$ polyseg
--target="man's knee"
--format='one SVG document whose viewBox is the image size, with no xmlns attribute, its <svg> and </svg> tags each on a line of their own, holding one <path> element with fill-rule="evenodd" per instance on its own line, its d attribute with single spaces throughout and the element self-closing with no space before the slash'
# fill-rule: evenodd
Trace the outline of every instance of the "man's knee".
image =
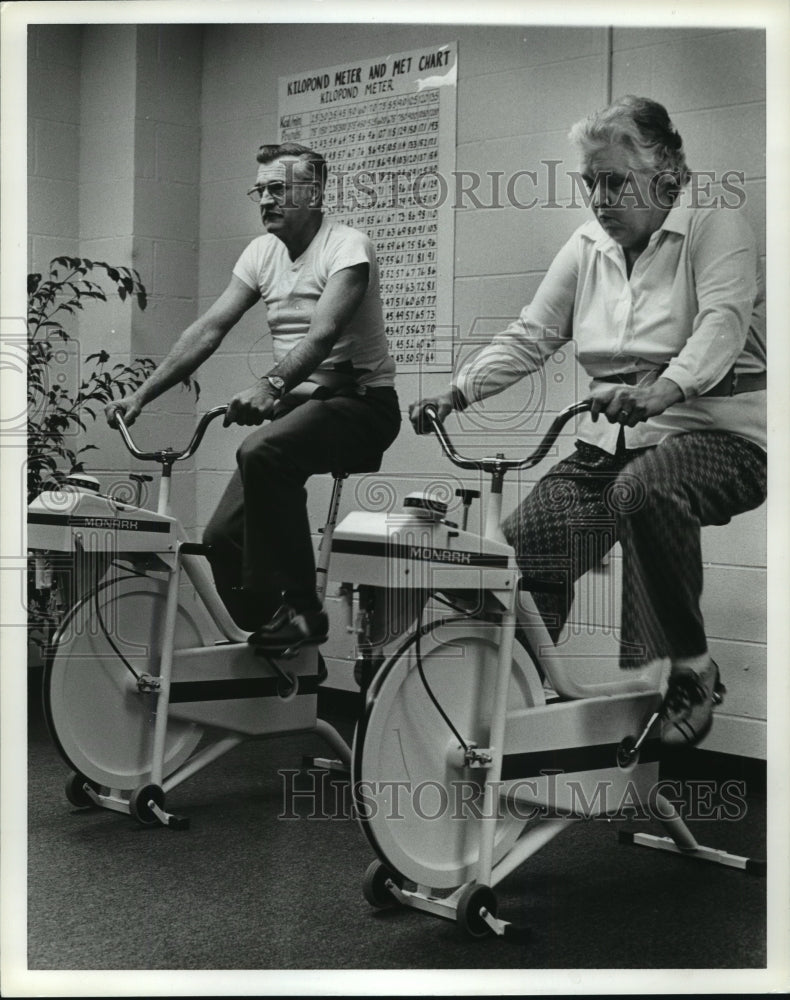
<svg viewBox="0 0 790 1000">
<path fill-rule="evenodd" d="M 277 466 L 280 452 L 275 443 L 271 442 L 260 429 L 246 437 L 239 446 L 236 453 L 237 465 L 242 470 L 252 464 L 259 466 Z"/>
</svg>

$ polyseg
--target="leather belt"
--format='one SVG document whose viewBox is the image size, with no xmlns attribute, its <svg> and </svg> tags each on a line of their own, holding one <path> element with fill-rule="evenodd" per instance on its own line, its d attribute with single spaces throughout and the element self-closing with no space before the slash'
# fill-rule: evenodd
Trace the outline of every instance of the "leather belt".
<svg viewBox="0 0 790 1000">
<path fill-rule="evenodd" d="M 705 393 L 701 394 L 700 398 L 715 397 L 726 397 L 766 389 L 766 372 L 736 374 L 734 369 L 730 369 L 723 379 Z M 645 379 L 647 385 L 651 384 L 650 373 L 655 372 L 657 378 L 663 369 L 652 369 L 633 372 L 629 372 L 595 378 L 593 381 L 619 384 L 638 385 Z"/>
</svg>

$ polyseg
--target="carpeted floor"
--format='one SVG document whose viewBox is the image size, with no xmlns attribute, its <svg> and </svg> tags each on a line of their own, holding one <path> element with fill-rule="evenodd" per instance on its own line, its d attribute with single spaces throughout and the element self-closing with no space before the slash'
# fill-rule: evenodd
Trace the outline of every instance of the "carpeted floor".
<svg viewBox="0 0 790 1000">
<path fill-rule="evenodd" d="M 141 827 L 129 817 L 106 811 L 77 811 L 67 803 L 62 789 L 69 770 L 55 753 L 34 699 L 30 713 L 28 851 L 28 962 L 30 970 L 611 969 L 759 969 L 766 965 L 765 878 L 617 842 L 622 822 L 580 822 L 556 838 L 498 886 L 499 914 L 531 928 L 528 941 L 468 940 L 453 923 L 410 910 L 373 910 L 362 896 L 361 883 L 372 852 L 347 808 L 346 783 L 337 778 L 324 785 L 324 809 L 336 818 L 310 818 L 310 801 L 290 803 L 299 818 L 278 818 L 285 806 L 286 771 L 300 767 L 302 754 L 327 752 L 314 735 L 245 744 L 171 792 L 167 807 L 190 816 L 188 831 Z M 731 822 L 700 821 L 690 825 L 701 843 L 754 857 L 765 857 L 765 799 L 758 780 L 747 789 L 746 814 Z M 347 739 L 352 734 L 349 719 L 332 719 Z M 654 824 L 643 821 L 636 828 L 662 833 Z"/>
</svg>

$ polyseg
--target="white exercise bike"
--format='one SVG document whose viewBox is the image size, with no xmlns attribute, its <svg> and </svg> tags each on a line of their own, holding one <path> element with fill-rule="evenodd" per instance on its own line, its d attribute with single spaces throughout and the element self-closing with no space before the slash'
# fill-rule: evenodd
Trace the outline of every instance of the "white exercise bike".
<svg viewBox="0 0 790 1000">
<path fill-rule="evenodd" d="M 465 513 L 462 526 L 446 520 L 446 505 L 420 493 L 408 496 L 400 513 L 353 512 L 338 525 L 333 540 L 333 576 L 359 586 L 360 605 L 369 609 L 359 631 L 367 679 L 364 712 L 356 727 L 352 756 L 354 800 L 361 827 L 378 857 L 365 874 L 363 892 L 373 906 L 405 905 L 455 920 L 471 936 L 516 934 L 513 924 L 498 918 L 494 887 L 545 844 L 581 817 L 617 816 L 625 805 L 641 804 L 664 825 L 669 837 L 626 833 L 631 842 L 752 871 L 763 871 L 763 863 L 700 846 L 672 804 L 659 793 L 657 721 L 662 698 L 662 670 L 653 668 L 588 677 L 555 650 L 530 594 L 523 591 L 514 553 L 500 529 L 503 478 L 507 471 L 532 467 L 548 454 L 564 423 L 590 406 L 579 402 L 560 413 L 536 451 L 525 460 L 463 458 L 456 453 L 433 407 L 424 409 L 448 459 L 463 469 L 483 470 L 491 479 L 483 537 L 467 530 L 469 506 L 476 491 L 460 490 Z"/>
<path fill-rule="evenodd" d="M 205 564 L 206 546 L 188 541 L 170 506 L 170 484 L 173 465 L 194 455 L 210 422 L 226 413 L 223 405 L 204 413 L 186 450 L 143 453 L 134 443 L 120 415 L 117 424 L 127 448 L 138 460 L 158 462 L 162 468 L 156 512 L 99 494 L 97 481 L 77 475 L 64 489 L 42 493 L 28 507 L 28 547 L 34 554 L 40 584 L 51 582 L 50 562 L 68 563 L 70 606 L 51 644 L 44 671 L 44 707 L 49 730 L 61 755 L 73 770 L 66 784 L 67 799 L 77 807 L 97 806 L 129 814 L 143 824 L 186 828 L 188 819 L 165 810 L 165 796 L 178 785 L 245 740 L 298 732 L 316 732 L 337 756 L 325 759 L 328 766 L 349 764 L 350 750 L 336 729 L 317 717 L 317 690 L 326 670 L 317 647 L 303 647 L 292 658 L 264 656 L 247 643 L 248 633 L 237 627 L 219 598 Z M 336 523 L 343 482 L 350 472 L 377 471 L 362 468 L 337 471 L 317 562 L 317 589 L 321 600 L 326 589 L 332 532 Z"/>
</svg>

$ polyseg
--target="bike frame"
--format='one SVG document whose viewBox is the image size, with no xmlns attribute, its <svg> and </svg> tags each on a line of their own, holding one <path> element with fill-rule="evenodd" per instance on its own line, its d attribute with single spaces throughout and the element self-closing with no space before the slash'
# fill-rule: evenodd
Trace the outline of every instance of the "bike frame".
<svg viewBox="0 0 790 1000">
<path fill-rule="evenodd" d="M 170 485 L 173 465 L 195 453 L 210 423 L 227 412 L 225 406 L 217 406 L 202 416 L 188 446 L 181 453 L 170 449 L 144 453 L 135 444 L 120 414 L 117 418 L 118 428 L 129 452 L 138 460 L 159 462 L 162 470 L 157 499 L 157 514 L 174 521 L 176 543 L 173 551 L 156 552 L 166 576 L 165 608 L 158 672 L 138 678 L 138 690 L 156 696 L 150 779 L 151 784 L 166 793 L 245 740 L 284 733 L 317 732 L 333 750 L 343 767 L 350 763 L 350 749 L 333 727 L 317 717 L 318 655 L 316 647 L 305 647 L 287 661 L 287 670 L 276 658 L 258 655 L 247 641 L 249 633 L 238 627 L 223 604 L 205 566 L 206 547 L 189 541 L 171 508 Z M 177 649 L 175 645 L 183 574 L 195 590 L 210 621 L 222 638 L 211 645 Z M 171 718 L 194 723 L 221 734 L 194 753 L 169 775 L 164 773 L 168 725 Z M 317 589 L 323 599 L 344 473 L 334 476 L 332 495 L 317 562 Z M 104 792 L 86 784 L 83 789 L 96 805 L 122 812 L 131 812 L 130 799 L 117 788 Z M 164 825 L 185 826 L 184 820 L 165 812 L 161 804 L 152 799 L 144 803 Z M 174 704 L 173 692 L 179 695 Z"/>
<path fill-rule="evenodd" d="M 485 768 L 484 801 L 474 882 L 485 888 L 496 884 L 581 816 L 569 810 L 563 814 L 563 783 L 559 781 L 556 802 L 541 789 L 531 801 L 556 807 L 554 814 L 526 828 L 507 853 L 494 865 L 497 816 L 496 797 L 500 793 L 505 752 L 529 756 L 530 748 L 543 746 L 584 751 L 583 734 L 595 733 L 595 743 L 608 754 L 616 749 L 616 761 L 574 772 L 589 791 L 603 775 L 621 787 L 627 782 L 633 783 L 643 801 L 655 786 L 658 776 L 657 758 L 649 754 L 640 763 L 640 755 L 659 715 L 661 666 L 604 683 L 588 683 L 576 677 L 552 650 L 553 646 L 530 594 L 518 606 L 518 573 L 512 573 L 508 588 L 492 591 L 501 606 L 497 663 L 488 747 L 475 747 L 464 754 L 465 766 Z M 482 470 L 490 475 L 490 486 L 486 500 L 484 539 L 507 544 L 501 530 L 503 477 L 508 470 L 530 468 L 545 458 L 567 420 L 589 408 L 588 401 L 569 406 L 557 416 L 538 448 L 524 460 L 507 460 L 501 455 L 480 460 L 463 457 L 456 452 L 432 404 L 423 410 L 447 457 L 460 468 Z M 760 862 L 699 846 L 670 801 L 656 793 L 653 804 L 669 838 L 638 833 L 626 838 L 631 842 L 742 869 L 758 870 Z M 560 698 L 559 702 L 508 714 L 508 692 L 517 626 L 524 632 L 531 655 Z M 438 895 L 430 885 L 418 884 L 416 890 L 405 890 L 392 878 L 386 878 L 385 888 L 397 902 L 464 923 L 472 882 L 459 886 L 448 896 Z M 497 935 L 510 933 L 511 924 L 498 919 L 482 905 L 475 913 Z M 592 808 L 586 815 L 609 815 L 591 794 Z"/>
</svg>

